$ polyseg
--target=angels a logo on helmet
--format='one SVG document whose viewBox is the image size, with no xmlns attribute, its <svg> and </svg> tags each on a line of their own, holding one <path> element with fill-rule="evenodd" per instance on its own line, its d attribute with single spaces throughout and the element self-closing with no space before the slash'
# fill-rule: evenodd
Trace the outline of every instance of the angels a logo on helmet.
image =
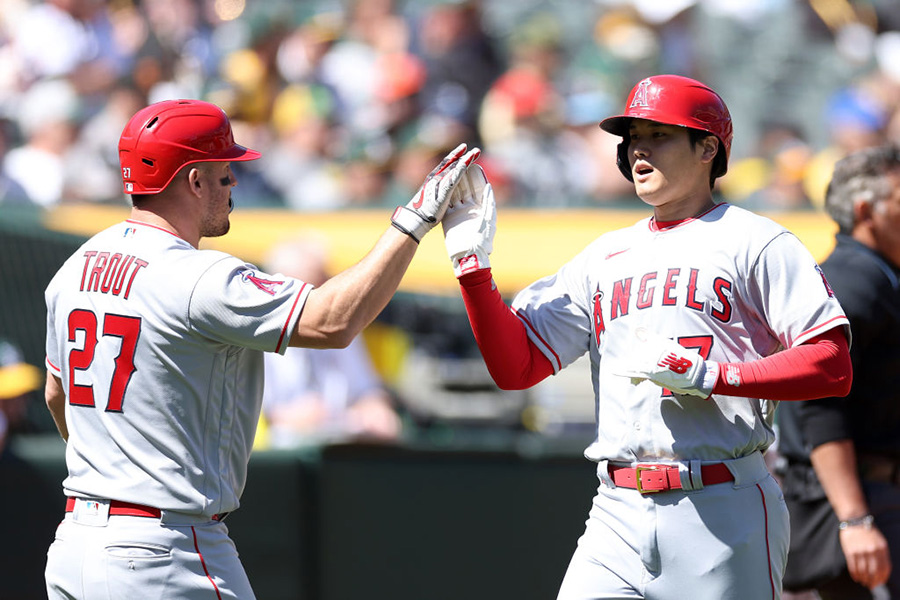
<svg viewBox="0 0 900 600">
<path fill-rule="evenodd" d="M 649 107 L 648 94 L 648 89 L 651 84 L 651 80 L 648 78 L 639 82 L 635 89 L 635 93 L 629 108 L 640 107 Z"/>
</svg>

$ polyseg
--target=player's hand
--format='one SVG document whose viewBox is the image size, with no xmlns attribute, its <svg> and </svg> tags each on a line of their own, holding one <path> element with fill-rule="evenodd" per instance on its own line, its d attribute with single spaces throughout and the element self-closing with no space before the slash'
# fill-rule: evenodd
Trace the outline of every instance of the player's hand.
<svg viewBox="0 0 900 600">
<path fill-rule="evenodd" d="M 889 552 L 888 544 L 883 534 L 876 527 L 855 526 L 841 530 L 840 535 L 841 546 L 846 559 L 849 573 L 852 579 L 858 583 L 870 589 L 886 583 L 890 575 L 892 567 Z"/>
<path fill-rule="evenodd" d="M 677 394 L 688 394 L 700 397 L 705 399 L 709 397 L 718 374 L 718 364 L 712 361 L 706 361 L 696 352 L 686 348 L 674 341 L 640 327 L 634 330 L 634 337 L 629 358 L 613 368 L 615 374 L 631 378 L 633 384 L 637 385 L 643 381 L 648 380 Z"/>
<path fill-rule="evenodd" d="M 391 218 L 392 224 L 400 230 L 409 235 L 417 242 L 441 220 L 448 207 L 452 193 L 465 172 L 466 168 L 476 160 L 481 151 L 475 148 L 467 152 L 467 144 L 460 144 L 457 148 L 450 152 L 426 178 L 416 194 L 405 207 L 397 207 Z"/>
<path fill-rule="evenodd" d="M 457 278 L 467 273 L 490 267 L 489 255 L 492 251 L 497 215 L 492 187 L 480 166 L 476 164 L 468 168 L 453 193 L 450 205 L 442 221 L 446 248 Z"/>
</svg>

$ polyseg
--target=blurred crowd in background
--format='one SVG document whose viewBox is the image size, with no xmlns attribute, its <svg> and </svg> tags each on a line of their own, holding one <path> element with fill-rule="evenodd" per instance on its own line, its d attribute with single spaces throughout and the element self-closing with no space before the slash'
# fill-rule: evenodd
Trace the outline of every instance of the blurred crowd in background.
<svg viewBox="0 0 900 600">
<path fill-rule="evenodd" d="M 817 207 L 834 160 L 851 149 L 900 138 L 900 11 L 895 0 L 270 0 L 0 0 L 0 203 L 32 203 L 47 208 L 70 202 L 128 203 L 120 184 L 116 142 L 126 120 L 144 104 L 170 98 L 201 98 L 220 104 L 233 119 L 237 141 L 263 151 L 262 160 L 238 165 L 238 209 L 270 207 L 306 211 L 392 206 L 405 203 L 436 160 L 460 141 L 483 147 L 483 163 L 501 204 L 526 207 L 574 207 L 640 204 L 614 165 L 616 139 L 597 128 L 599 119 L 622 110 L 626 94 L 642 76 L 673 72 L 703 80 L 723 95 L 736 122 L 731 168 L 718 189 L 726 199 L 761 211 Z"/>
</svg>

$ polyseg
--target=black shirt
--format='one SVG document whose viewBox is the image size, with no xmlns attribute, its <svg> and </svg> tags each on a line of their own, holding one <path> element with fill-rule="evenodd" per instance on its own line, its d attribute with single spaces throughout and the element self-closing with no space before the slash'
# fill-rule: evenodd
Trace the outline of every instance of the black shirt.
<svg viewBox="0 0 900 600">
<path fill-rule="evenodd" d="M 838 234 L 836 248 L 821 267 L 850 322 L 852 337 L 850 353 L 853 367 L 853 380 L 851 392 L 847 397 L 780 403 L 778 410 L 779 436 L 779 452 L 790 460 L 808 460 L 809 449 L 830 441 L 852 438 L 858 454 L 870 453 L 900 458 L 900 270 L 874 251 L 849 236 Z"/>
</svg>

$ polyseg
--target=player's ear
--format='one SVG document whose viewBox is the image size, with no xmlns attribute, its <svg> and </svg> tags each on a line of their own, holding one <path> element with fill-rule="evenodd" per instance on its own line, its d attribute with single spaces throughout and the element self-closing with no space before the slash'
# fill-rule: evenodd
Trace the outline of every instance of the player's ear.
<svg viewBox="0 0 900 600">
<path fill-rule="evenodd" d="M 189 188 L 192 192 L 199 195 L 202 188 L 202 174 L 200 170 L 197 166 L 192 166 L 188 168 L 187 179 Z"/>
<path fill-rule="evenodd" d="M 717 154 L 719 149 L 720 144 L 718 138 L 712 135 L 708 135 L 703 137 L 700 143 L 702 151 L 701 158 L 702 162 L 712 162 Z"/>
</svg>

